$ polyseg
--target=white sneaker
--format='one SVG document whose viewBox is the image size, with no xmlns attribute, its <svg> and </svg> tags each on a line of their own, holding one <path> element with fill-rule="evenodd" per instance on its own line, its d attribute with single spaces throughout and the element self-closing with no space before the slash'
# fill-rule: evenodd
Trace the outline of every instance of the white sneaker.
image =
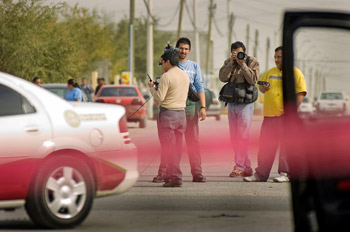
<svg viewBox="0 0 350 232">
<path fill-rule="evenodd" d="M 280 173 L 282 174 L 278 177 L 273 178 L 273 181 L 276 182 L 280 183 L 289 182 L 289 179 L 286 173 Z"/>
<path fill-rule="evenodd" d="M 249 177 L 245 177 L 244 176 L 243 181 L 248 182 L 266 182 L 266 180 L 263 180 L 259 178 L 254 174 L 255 175 L 253 175 Z"/>
</svg>

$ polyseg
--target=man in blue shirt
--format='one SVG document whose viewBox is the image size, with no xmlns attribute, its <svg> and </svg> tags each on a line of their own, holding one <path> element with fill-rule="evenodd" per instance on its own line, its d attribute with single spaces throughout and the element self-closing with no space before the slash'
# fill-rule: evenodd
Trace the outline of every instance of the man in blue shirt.
<svg viewBox="0 0 350 232">
<path fill-rule="evenodd" d="M 82 81 L 81 88 L 85 93 L 88 99 L 88 101 L 92 101 L 93 97 L 94 90 L 92 86 L 90 84 L 89 85 L 87 80 L 86 78 L 82 78 Z"/>
<path fill-rule="evenodd" d="M 179 68 L 186 72 L 190 79 L 190 87 L 198 93 L 200 103 L 199 112 L 198 110 L 197 103 L 187 99 L 186 104 L 185 113 L 186 111 L 186 121 L 187 125 L 185 133 L 185 139 L 191 167 L 191 171 L 193 178 L 193 182 L 206 182 L 206 178 L 203 176 L 202 172 L 200 151 L 199 136 L 199 131 L 198 120 L 203 121 L 206 117 L 206 107 L 205 94 L 201 74 L 200 68 L 198 64 L 192 61 L 187 59 L 187 55 L 191 52 L 191 41 L 187 38 L 181 38 L 177 41 L 176 46 L 179 50 Z M 164 160 L 163 155 L 161 155 L 161 163 L 158 171 L 158 175 L 154 177 L 153 182 L 159 182 L 163 181 L 166 170 L 166 166 Z"/>
</svg>

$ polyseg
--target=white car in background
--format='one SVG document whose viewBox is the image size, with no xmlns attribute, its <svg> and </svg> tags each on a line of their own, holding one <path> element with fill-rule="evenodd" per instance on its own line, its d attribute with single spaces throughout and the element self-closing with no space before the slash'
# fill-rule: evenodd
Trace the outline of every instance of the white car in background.
<svg viewBox="0 0 350 232">
<path fill-rule="evenodd" d="M 24 206 L 32 221 L 40 227 L 53 228 L 69 228 L 80 224 L 90 212 L 94 198 L 104 196 L 122 193 L 132 187 L 136 182 L 139 176 L 137 168 L 137 154 L 135 145 L 130 142 L 129 134 L 125 118 L 125 109 L 121 106 L 107 104 L 68 102 L 48 91 L 25 80 L 0 72 L 0 209 L 10 210 Z"/>
<path fill-rule="evenodd" d="M 316 111 L 317 114 L 338 114 L 343 115 L 346 113 L 347 107 L 347 99 L 346 95 L 342 92 L 334 91 L 324 91 L 326 92 L 321 92 L 315 103 Z"/>
<path fill-rule="evenodd" d="M 208 104 L 206 105 L 209 105 L 207 110 L 206 114 L 209 118 L 211 116 L 215 117 L 216 121 L 220 121 L 221 117 L 221 104 L 218 99 L 214 91 L 208 89 L 204 89 L 209 92 L 210 96 L 208 98 L 206 94 L 206 99 L 212 99 L 212 101 Z"/>
<path fill-rule="evenodd" d="M 311 117 L 313 115 L 314 111 L 314 107 L 312 103 L 308 97 L 305 97 L 303 100 L 303 101 L 300 105 L 298 109 L 298 113 L 300 117 Z"/>
</svg>

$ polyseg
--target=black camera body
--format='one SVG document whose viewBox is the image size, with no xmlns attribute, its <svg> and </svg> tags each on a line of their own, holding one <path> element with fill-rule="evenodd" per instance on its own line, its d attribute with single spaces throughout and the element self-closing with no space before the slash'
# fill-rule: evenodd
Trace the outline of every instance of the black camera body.
<svg viewBox="0 0 350 232">
<path fill-rule="evenodd" d="M 270 86 L 269 82 L 263 81 L 258 81 L 257 84 L 267 86 L 265 87 L 269 87 Z"/>
<path fill-rule="evenodd" d="M 244 60 L 245 59 L 247 55 L 243 52 L 238 52 L 237 54 L 237 58 L 240 60 Z"/>
<path fill-rule="evenodd" d="M 179 52 L 179 49 L 178 48 L 174 48 L 174 47 L 170 45 L 170 41 L 168 41 L 167 46 L 164 48 L 164 52 L 171 51 Z"/>
</svg>

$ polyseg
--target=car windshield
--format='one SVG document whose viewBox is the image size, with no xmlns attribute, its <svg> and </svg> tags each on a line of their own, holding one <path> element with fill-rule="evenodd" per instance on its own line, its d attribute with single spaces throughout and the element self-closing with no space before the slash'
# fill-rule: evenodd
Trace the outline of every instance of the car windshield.
<svg viewBox="0 0 350 232">
<path fill-rule="evenodd" d="M 320 99 L 325 100 L 340 100 L 344 99 L 343 96 L 343 94 L 341 93 L 322 93 Z"/>
<path fill-rule="evenodd" d="M 65 87 L 43 87 L 45 88 L 49 91 L 61 97 L 61 98 L 65 98 L 64 97 L 68 89 Z"/>
<path fill-rule="evenodd" d="M 135 88 L 129 87 L 110 87 L 106 88 L 103 88 L 101 93 L 100 96 L 103 97 L 131 97 L 138 96 L 136 91 Z"/>
</svg>

